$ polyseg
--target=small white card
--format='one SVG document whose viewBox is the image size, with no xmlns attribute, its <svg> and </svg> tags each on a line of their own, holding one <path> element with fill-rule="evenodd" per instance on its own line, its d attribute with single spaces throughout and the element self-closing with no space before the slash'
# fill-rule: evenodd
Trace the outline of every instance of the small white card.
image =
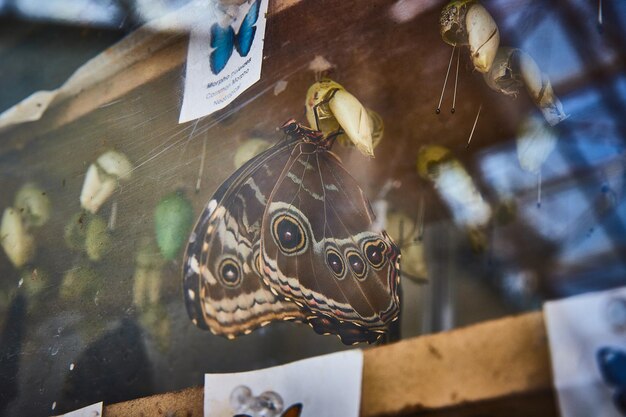
<svg viewBox="0 0 626 417">
<path fill-rule="evenodd" d="M 205 0 L 206 7 L 196 8 L 188 49 L 184 94 L 179 123 L 187 122 L 212 113 L 225 107 L 260 79 L 261 72 L 268 0 L 243 0 L 232 3 L 242 3 L 229 6 L 229 10 L 221 10 L 213 1 Z"/>
<path fill-rule="evenodd" d="M 544 310 L 550 345 L 554 382 L 557 392 L 562 417 L 618 417 L 626 415 L 626 409 L 621 410 L 626 393 L 625 381 L 626 377 L 626 286 L 615 290 L 583 295 L 546 303 Z"/>
<path fill-rule="evenodd" d="M 100 402 L 65 414 L 56 417 L 98 417 L 102 416 L 103 402 Z"/>
<path fill-rule="evenodd" d="M 236 415 L 256 416 L 261 415 L 270 417 L 289 416 L 313 417 L 324 416 L 359 417 L 363 355 L 361 350 L 352 350 L 303 360 L 280 366 L 255 371 L 225 374 L 205 374 L 204 417 L 232 417 Z"/>
</svg>

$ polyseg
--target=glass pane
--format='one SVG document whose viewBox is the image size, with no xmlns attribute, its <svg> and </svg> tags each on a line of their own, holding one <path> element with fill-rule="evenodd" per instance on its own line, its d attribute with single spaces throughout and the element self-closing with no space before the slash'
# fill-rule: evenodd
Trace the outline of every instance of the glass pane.
<svg viewBox="0 0 626 417">
<path fill-rule="evenodd" d="M 624 109 L 626 93 L 623 2 L 605 2 L 601 32 L 596 2 L 492 0 L 482 4 L 500 29 L 499 74 L 482 75 L 479 53 L 472 56 L 469 45 L 447 45 L 440 34 L 441 3 L 399 0 L 303 2 L 298 0 L 270 3 L 264 40 L 261 79 L 220 111 L 180 124 L 188 52 L 188 1 L 0 1 L 0 110 L 0 155 L 2 228 L 0 258 L 0 394 L 0 412 L 10 416 L 59 414 L 103 399 L 106 404 L 201 385 L 204 373 L 251 370 L 349 348 L 335 335 L 365 339 L 376 333 L 358 310 L 359 305 L 378 306 L 398 293 L 400 310 L 398 322 L 376 310 L 382 344 L 541 308 L 544 301 L 625 284 Z M 252 6 L 256 1 L 218 0 L 224 23 L 212 19 L 203 28 L 221 27 L 231 43 L 226 59 L 245 56 L 240 27 L 228 13 Z M 402 253 L 399 290 L 394 287 L 395 250 L 380 230 L 385 228 Z M 313 249 L 294 255 L 284 243 L 305 236 Z M 280 223 L 269 208 L 274 198 L 285 206 L 292 222 Z M 340 84 L 328 89 L 307 100 L 308 89 L 327 77 Z M 315 149 L 291 164 L 286 149 L 294 143 Z M 381 140 L 369 158 L 354 130 Z M 236 292 L 238 273 L 254 275 L 254 290 Z M 196 293 L 183 286 L 183 270 L 203 277 Z M 271 280 L 273 268 L 295 276 L 280 285 Z M 378 283 L 368 288 L 358 271 L 364 264 Z M 207 40 L 204 59 L 210 61 L 219 47 Z M 360 239 L 368 232 L 383 240 L 372 247 Z M 318 123 L 304 113 L 318 99 Z M 9 115 L 30 115 L 32 120 L 6 124 Z M 280 129 L 291 118 L 302 124 L 298 131 Z M 348 288 L 335 268 L 342 265 L 352 284 Z M 298 291 L 318 294 L 297 304 Z M 201 227 L 210 215 L 219 231 Z M 284 177 L 300 186 L 280 190 Z M 199 219 L 202 240 L 192 232 Z M 271 244 L 277 252 L 257 256 Z M 242 229 L 252 238 L 238 242 Z M 222 330 L 236 322 L 232 334 Z M 168 21 L 178 30 L 163 30 Z M 251 166 L 266 173 L 254 176 Z M 378 254 L 387 262 L 378 268 Z"/>
</svg>

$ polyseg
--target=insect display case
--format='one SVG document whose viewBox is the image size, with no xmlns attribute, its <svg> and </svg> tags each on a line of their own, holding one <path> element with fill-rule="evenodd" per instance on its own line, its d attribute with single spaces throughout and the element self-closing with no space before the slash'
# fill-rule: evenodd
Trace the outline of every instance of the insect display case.
<svg viewBox="0 0 626 417">
<path fill-rule="evenodd" d="M 56 415 L 103 400 L 107 415 L 167 412 L 200 414 L 203 374 L 258 369 L 337 351 L 365 347 L 361 415 L 557 415 L 542 302 L 624 285 L 624 97 L 624 33 L 626 10 L 620 2 L 494 0 L 490 1 L 254 1 L 215 1 L 218 20 L 205 23 L 206 38 L 197 44 L 184 23 L 195 2 L 157 2 L 125 9 L 112 1 L 97 18 L 28 22 L 33 10 L 20 3 L 0 5 L 8 30 L 2 32 L 2 51 L 7 95 L 0 120 L 0 163 L 3 175 L 0 280 L 0 412 L 9 415 Z M 258 60 L 260 77 L 203 115 L 182 117 L 197 89 L 226 86 L 189 86 L 196 68 L 230 84 L 244 76 L 235 61 Z M 31 66 L 25 47 L 39 48 L 54 68 Z M 206 66 L 197 65 L 190 52 L 198 45 Z"/>
</svg>

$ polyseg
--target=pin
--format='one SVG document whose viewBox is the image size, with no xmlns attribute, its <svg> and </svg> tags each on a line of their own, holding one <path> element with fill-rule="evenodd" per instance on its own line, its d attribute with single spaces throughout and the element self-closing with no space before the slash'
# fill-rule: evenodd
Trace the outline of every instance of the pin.
<svg viewBox="0 0 626 417">
<path fill-rule="evenodd" d="M 457 45 L 453 46 L 452 52 L 447 70 L 440 98 L 437 109 L 436 110 L 436 114 L 439 114 L 441 110 L 440 110 L 447 82 L 451 66 L 455 50 L 456 50 L 456 46 Z"/>
<path fill-rule="evenodd" d="M 469 148 L 471 140 L 473 136 L 476 127 L 482 107 L 482 103 L 479 107 L 479 109 L 476 117 L 467 143 L 466 148 Z"/>
<path fill-rule="evenodd" d="M 455 112 L 455 108 L 457 91 L 458 79 L 459 71 L 460 55 L 460 51 L 461 49 L 459 48 L 457 55 L 456 73 L 455 77 L 455 81 L 453 97 L 453 102 L 451 112 L 453 115 Z"/>
<path fill-rule="evenodd" d="M 419 241 L 422 241 L 424 232 L 424 228 L 425 208 L 425 203 L 424 198 L 422 195 L 419 202 L 418 217 L 417 229 L 418 233 L 417 237 Z"/>
<path fill-rule="evenodd" d="M 598 26 L 598 30 L 601 34 L 603 30 L 603 17 L 602 4 L 602 0 L 598 0 L 598 16 L 597 20 Z"/>
<path fill-rule="evenodd" d="M 404 244 L 404 220 L 402 217 L 399 222 L 399 239 L 398 243 L 401 248 Z"/>
<path fill-rule="evenodd" d="M 196 185 L 195 191 L 198 193 L 200 189 L 201 183 L 205 162 L 206 153 L 207 141 L 207 137 L 206 135 L 203 139 L 203 144 L 201 158 Z"/>
<path fill-rule="evenodd" d="M 118 203 L 116 199 L 112 204 L 107 228 L 111 231 L 114 231 L 116 226 L 117 215 L 118 211 Z"/>
<path fill-rule="evenodd" d="M 536 204 L 538 209 L 539 208 L 541 207 L 541 192 L 542 178 L 541 171 L 539 171 L 537 175 L 537 202 Z"/>
</svg>

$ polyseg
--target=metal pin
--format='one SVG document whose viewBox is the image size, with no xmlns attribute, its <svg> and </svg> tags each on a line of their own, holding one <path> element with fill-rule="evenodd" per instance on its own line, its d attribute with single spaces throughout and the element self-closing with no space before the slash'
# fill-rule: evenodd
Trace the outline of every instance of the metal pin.
<svg viewBox="0 0 626 417">
<path fill-rule="evenodd" d="M 404 245 L 404 222 L 402 218 L 400 218 L 399 225 L 399 237 L 398 244 L 401 249 Z"/>
<path fill-rule="evenodd" d="M 444 81 L 444 82 L 440 98 L 437 109 L 436 110 L 436 114 L 439 114 L 447 82 L 452 62 L 454 54 L 456 48 L 456 44 L 452 49 L 452 52 Z"/>
<path fill-rule="evenodd" d="M 598 16 L 597 20 L 598 26 L 598 30 L 601 34 L 602 33 L 603 27 L 603 17 L 602 4 L 602 0 L 598 0 Z"/>
<path fill-rule="evenodd" d="M 107 228 L 111 231 L 115 230 L 118 210 L 118 203 L 116 199 L 112 204 L 108 224 Z"/>
<path fill-rule="evenodd" d="M 536 202 L 537 208 L 539 208 L 541 207 L 541 195 L 542 177 L 541 172 L 540 170 L 537 176 L 537 204 Z"/>
<path fill-rule="evenodd" d="M 479 109 L 476 117 L 467 143 L 466 148 L 469 148 L 475 129 L 476 128 L 480 113 L 482 108 L 482 103 L 479 107 Z"/>
<path fill-rule="evenodd" d="M 418 233 L 418 240 L 420 241 L 423 239 L 424 229 L 425 207 L 425 203 L 424 198 L 422 195 L 419 202 L 418 217 L 417 229 Z"/>
<path fill-rule="evenodd" d="M 453 97 L 453 102 L 451 112 L 453 115 L 455 112 L 455 108 L 457 91 L 458 79 L 459 72 L 460 54 L 461 48 L 459 48 L 457 55 L 456 73 L 455 77 L 455 81 Z"/>
<path fill-rule="evenodd" d="M 207 141 L 207 137 L 206 135 L 203 139 L 203 144 L 201 158 L 196 185 L 195 192 L 198 193 L 200 189 L 202 176 L 204 168 L 205 162 L 206 153 Z"/>
</svg>

